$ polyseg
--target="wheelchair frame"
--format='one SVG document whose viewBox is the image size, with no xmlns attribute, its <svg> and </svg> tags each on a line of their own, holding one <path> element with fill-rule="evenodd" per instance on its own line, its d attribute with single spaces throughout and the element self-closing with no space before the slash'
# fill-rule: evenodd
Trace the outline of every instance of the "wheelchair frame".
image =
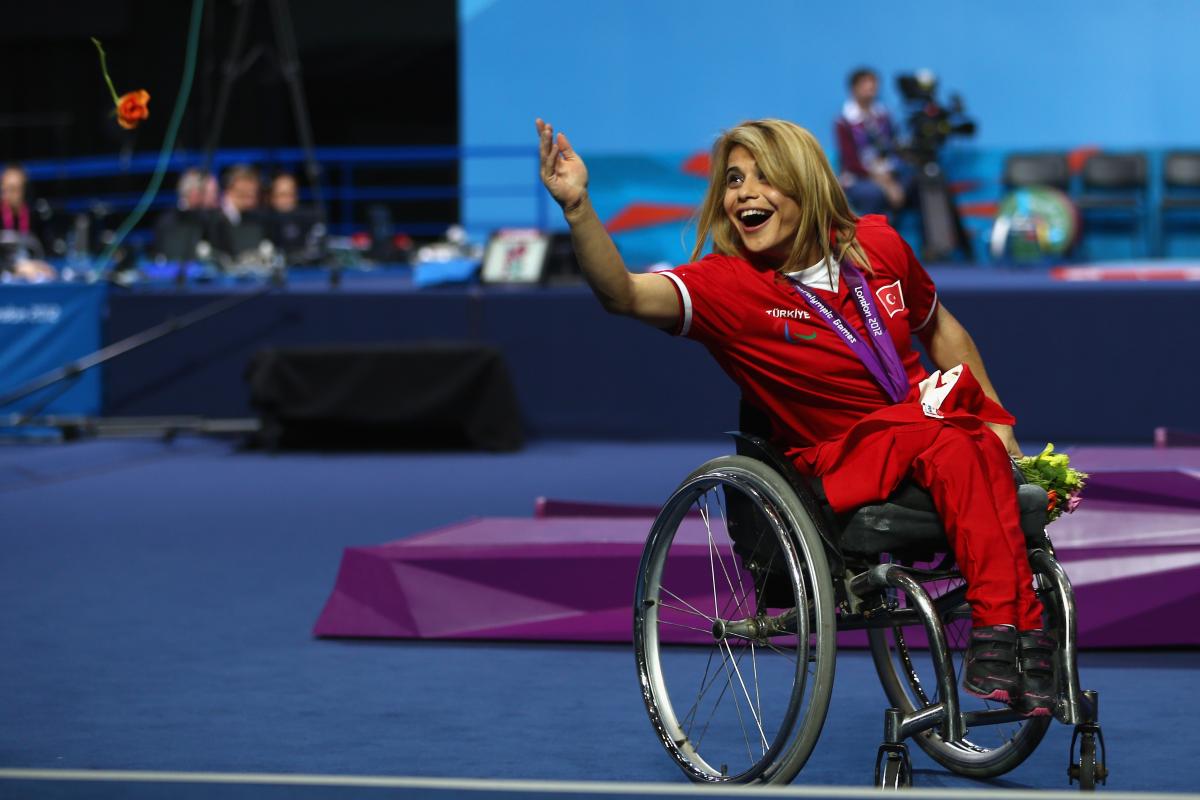
<svg viewBox="0 0 1200 800">
<path fill-rule="evenodd" d="M 934 600 L 921 583 L 959 576 L 941 565 L 925 571 L 893 561 L 869 563 L 866 556 L 846 555 L 830 532 L 832 519 L 813 491 L 795 469 L 766 439 L 737 432 L 738 453 L 763 465 L 791 491 L 791 498 L 771 479 L 782 504 L 794 509 L 797 519 L 786 521 L 794 546 L 783 546 L 794 554 L 820 550 L 829 564 L 826 589 L 814 584 L 807 600 L 803 581 L 792 575 L 799 599 L 809 605 L 809 614 L 786 614 L 713 622 L 712 636 L 719 643 L 727 637 L 749 638 L 791 634 L 805 637 L 821 628 L 822 616 L 833 612 L 821 607 L 821 592 L 830 590 L 838 611 L 834 632 L 866 629 L 872 640 L 872 653 L 886 693 L 890 693 L 881 658 L 896 671 L 884 637 L 890 627 L 904 648 L 903 661 L 910 687 L 918 687 L 919 700 L 908 711 L 895 705 L 885 710 L 883 738 L 875 762 L 875 784 L 885 789 L 911 786 L 912 772 L 906 740 L 913 739 L 929 752 L 935 734 L 941 747 L 961 748 L 964 757 L 983 750 L 965 741 L 969 728 L 1015 722 L 1042 727 L 1030 731 L 1028 750 L 1006 756 L 1004 765 L 975 768 L 950 754 L 929 753 L 941 764 L 964 775 L 999 775 L 1020 763 L 1038 745 L 1050 718 L 1026 718 L 1009 708 L 963 711 L 959 699 L 957 678 L 941 617 L 965 605 L 965 587 L 959 587 Z M 783 749 L 777 740 L 769 753 L 761 724 L 763 760 L 779 760 L 733 777 L 710 774 L 694 767 L 681 731 L 662 722 L 663 705 L 673 714 L 661 680 L 655 681 L 653 660 L 660 657 L 656 635 L 647 649 L 647 625 L 658 624 L 652 586 L 666 556 L 658 539 L 664 526 L 677 526 L 683 518 L 671 502 L 701 477 L 721 482 L 720 458 L 699 468 L 677 491 L 656 520 L 643 555 L 635 604 L 635 642 L 644 700 L 661 740 L 691 780 L 787 783 L 802 769 L 823 724 L 832 682 L 832 654 L 827 679 L 816 679 L 814 692 L 824 692 L 795 725 L 801 729 L 797 743 Z M 1052 718 L 1075 727 L 1067 777 L 1086 790 L 1106 781 L 1107 771 L 1097 692 L 1081 690 L 1077 666 L 1077 619 L 1071 585 L 1044 533 L 1029 548 L 1030 563 L 1041 588 L 1056 601 L 1046 606 L 1060 644 L 1054 659 L 1060 690 Z M 925 631 L 935 678 L 937 702 L 926 699 L 899 632 L 901 626 L 920 624 Z M 894 601 L 897 594 L 905 596 L 905 608 Z"/>
</svg>

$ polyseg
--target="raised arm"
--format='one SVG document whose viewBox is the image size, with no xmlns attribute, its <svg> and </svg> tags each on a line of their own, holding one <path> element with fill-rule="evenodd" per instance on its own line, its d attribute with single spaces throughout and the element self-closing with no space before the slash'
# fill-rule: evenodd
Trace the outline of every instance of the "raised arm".
<svg viewBox="0 0 1200 800">
<path fill-rule="evenodd" d="M 988 376 L 978 349 L 969 333 L 940 302 L 933 318 L 920 334 L 921 340 L 930 359 L 938 369 L 945 370 L 961 364 L 966 364 L 986 395 L 1002 405 L 997 393 Z M 1011 456 L 1018 457 L 1022 455 L 1011 426 L 988 423 L 1004 444 Z"/>
<path fill-rule="evenodd" d="M 587 190 L 588 176 L 586 166 L 562 132 L 555 135 L 551 125 L 538 118 L 537 124 L 542 179 L 548 191 L 561 208 L 570 228 L 573 247 L 587 282 L 606 310 L 613 313 L 629 316 L 660 328 L 669 328 L 678 324 L 680 312 L 678 296 L 666 277 L 655 274 L 629 273 L 614 243 L 591 205 Z"/>
</svg>

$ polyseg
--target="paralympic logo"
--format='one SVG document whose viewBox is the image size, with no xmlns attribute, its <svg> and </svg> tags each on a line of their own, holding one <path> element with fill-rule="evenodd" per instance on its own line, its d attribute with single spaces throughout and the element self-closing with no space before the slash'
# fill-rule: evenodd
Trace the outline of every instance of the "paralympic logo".
<svg viewBox="0 0 1200 800">
<path fill-rule="evenodd" d="M 785 320 L 784 327 L 784 337 L 786 341 L 792 344 L 799 344 L 801 340 L 805 341 L 809 341 L 815 338 L 817 334 L 815 331 L 809 334 L 802 334 L 798 333 L 794 335 L 790 333 L 788 324 Z"/>
</svg>

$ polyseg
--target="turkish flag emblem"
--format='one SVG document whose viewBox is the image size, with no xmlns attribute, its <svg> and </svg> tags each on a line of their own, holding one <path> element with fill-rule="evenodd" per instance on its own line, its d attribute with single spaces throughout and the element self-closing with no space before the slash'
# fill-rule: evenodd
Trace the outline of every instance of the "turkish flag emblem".
<svg viewBox="0 0 1200 800">
<path fill-rule="evenodd" d="M 890 317 L 894 316 L 898 313 L 906 308 L 899 280 L 893 283 L 882 286 L 876 289 L 875 293 L 879 301 Z"/>
</svg>

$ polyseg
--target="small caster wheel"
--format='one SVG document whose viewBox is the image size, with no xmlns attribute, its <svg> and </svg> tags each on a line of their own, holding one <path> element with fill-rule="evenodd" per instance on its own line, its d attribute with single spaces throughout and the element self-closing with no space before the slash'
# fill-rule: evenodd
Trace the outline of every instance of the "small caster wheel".
<svg viewBox="0 0 1200 800">
<path fill-rule="evenodd" d="M 882 744 L 878 750 L 875 768 L 875 787 L 885 790 L 894 790 L 912 787 L 912 770 L 907 746 L 903 744 Z"/>
<path fill-rule="evenodd" d="M 1099 723 L 1084 723 L 1076 726 L 1072 739 L 1068 770 L 1069 785 L 1078 780 L 1081 791 L 1094 791 L 1098 782 L 1105 785 L 1107 776 L 1105 745 Z M 1077 741 L 1079 746 L 1079 760 L 1075 759 Z"/>
</svg>

